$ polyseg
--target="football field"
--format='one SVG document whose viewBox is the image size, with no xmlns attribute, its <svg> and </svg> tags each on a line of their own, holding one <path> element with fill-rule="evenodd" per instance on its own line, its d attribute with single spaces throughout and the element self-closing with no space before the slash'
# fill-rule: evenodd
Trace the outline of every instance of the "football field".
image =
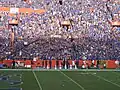
<svg viewBox="0 0 120 90">
<path fill-rule="evenodd" d="M 79 70 L 0 70 L 0 90 L 120 90 L 120 71 L 118 70 L 114 71 L 114 70 Z"/>
</svg>

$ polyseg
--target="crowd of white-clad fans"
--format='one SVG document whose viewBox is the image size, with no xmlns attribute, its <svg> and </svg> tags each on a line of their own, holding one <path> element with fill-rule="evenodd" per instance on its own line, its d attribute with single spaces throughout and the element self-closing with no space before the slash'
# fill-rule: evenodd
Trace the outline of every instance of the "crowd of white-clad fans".
<svg viewBox="0 0 120 90">
<path fill-rule="evenodd" d="M 16 58 L 18 57 L 22 58 L 26 58 L 28 57 L 32 59 L 34 57 L 39 57 L 42 59 L 63 59 L 67 57 L 67 59 L 75 59 L 106 60 L 115 59 L 120 60 L 120 28 L 118 27 L 112 27 L 110 23 L 110 21 L 115 20 L 119 20 L 120 16 L 120 1 L 118 0 L 30 0 L 31 2 L 32 3 L 27 3 L 22 0 L 0 0 L 0 7 L 14 7 L 21 8 L 26 7 L 24 8 L 40 9 L 44 9 L 47 11 L 43 14 L 39 14 L 33 13 L 30 15 L 22 15 L 20 16 L 20 20 L 17 26 L 8 27 L 8 21 L 11 17 L 6 13 L 4 12 L 0 12 L 0 28 L 0 41 L 0 58 L 3 58 L 5 56 L 10 59 Z M 11 29 L 13 30 L 15 34 L 14 41 L 14 47 L 13 51 L 16 53 L 11 53 L 10 41 L 10 37 Z M 64 20 L 69 20 L 71 21 L 70 28 L 64 27 L 62 27 L 61 22 L 66 21 Z"/>
</svg>

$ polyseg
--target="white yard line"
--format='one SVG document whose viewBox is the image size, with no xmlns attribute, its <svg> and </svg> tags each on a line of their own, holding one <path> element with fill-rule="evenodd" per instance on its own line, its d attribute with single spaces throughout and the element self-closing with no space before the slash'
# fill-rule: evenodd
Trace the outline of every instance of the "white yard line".
<svg viewBox="0 0 120 90">
<path fill-rule="evenodd" d="M 118 76 L 120 76 L 120 73 L 115 72 L 111 72 L 117 75 Z"/>
<path fill-rule="evenodd" d="M 61 71 L 59 70 L 61 74 L 62 74 L 70 80 L 79 87 L 83 90 L 85 90 L 85 88 L 78 83 L 67 75 Z"/>
<path fill-rule="evenodd" d="M 34 71 L 32 71 L 34 76 L 36 80 L 40 90 L 43 90 L 41 85 Z"/>
<path fill-rule="evenodd" d="M 113 82 L 100 76 L 94 74 L 90 74 L 96 77 L 105 81 L 114 85 L 118 87 L 120 87 L 120 85 Z"/>
</svg>

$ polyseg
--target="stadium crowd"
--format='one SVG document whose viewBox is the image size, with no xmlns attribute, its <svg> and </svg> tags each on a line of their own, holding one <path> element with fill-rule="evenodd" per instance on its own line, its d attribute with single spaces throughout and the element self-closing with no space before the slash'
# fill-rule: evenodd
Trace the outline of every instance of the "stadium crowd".
<svg viewBox="0 0 120 90">
<path fill-rule="evenodd" d="M 15 26 L 9 27 L 9 25 L 8 20 L 12 18 L 12 19 L 17 18 L 18 20 L 17 14 L 16 17 L 10 17 L 7 13 L 3 12 L 0 12 L 0 57 L 7 56 L 7 58 L 28 57 L 32 59 L 34 57 L 39 57 L 42 59 L 74 59 L 105 60 L 111 59 L 120 60 L 120 27 L 112 27 L 110 21 L 115 20 L 119 20 L 120 14 L 119 16 L 120 10 L 120 1 L 118 0 L 29 0 L 32 2 L 28 3 L 27 3 L 22 0 L 0 0 L 0 7 L 15 7 L 20 8 L 24 7 L 27 8 L 40 9 L 44 9 L 47 11 L 43 14 L 38 14 L 34 13 L 30 14 L 22 15 L 19 18 L 19 22 L 17 26 Z M 11 31 L 14 31 L 15 35 L 14 40 L 14 52 L 16 53 L 11 52 L 10 43 L 10 35 Z M 65 27 L 62 27 L 62 23 L 60 23 L 64 21 L 70 21 L 70 26 L 69 28 Z"/>
</svg>

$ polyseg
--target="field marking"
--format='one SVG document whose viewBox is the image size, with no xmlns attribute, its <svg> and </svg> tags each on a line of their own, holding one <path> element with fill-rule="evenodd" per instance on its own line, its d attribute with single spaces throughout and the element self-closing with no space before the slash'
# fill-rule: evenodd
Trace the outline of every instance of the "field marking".
<svg viewBox="0 0 120 90">
<path fill-rule="evenodd" d="M 32 71 L 34 76 L 36 80 L 40 90 L 43 90 L 41 85 L 34 71 Z"/>
<path fill-rule="evenodd" d="M 23 82 L 19 83 L 21 84 L 13 85 L 9 85 L 12 86 L 19 86 L 23 84 Z"/>
<path fill-rule="evenodd" d="M 117 72 L 111 72 L 117 75 L 118 76 L 120 76 L 120 74 Z"/>
<path fill-rule="evenodd" d="M 59 70 L 59 72 L 70 80 L 79 87 L 83 90 L 85 90 L 85 88 L 78 83 L 67 75 Z"/>
<path fill-rule="evenodd" d="M 9 90 L 9 88 L 7 88 L 1 89 L 0 87 L 0 90 Z M 23 90 L 21 87 L 19 90 Z M 14 89 L 14 88 L 13 87 L 13 89 Z"/>
<path fill-rule="evenodd" d="M 90 74 L 96 77 L 105 81 L 114 85 L 118 87 L 120 87 L 120 85 L 113 82 L 100 76 L 94 74 Z"/>
</svg>

